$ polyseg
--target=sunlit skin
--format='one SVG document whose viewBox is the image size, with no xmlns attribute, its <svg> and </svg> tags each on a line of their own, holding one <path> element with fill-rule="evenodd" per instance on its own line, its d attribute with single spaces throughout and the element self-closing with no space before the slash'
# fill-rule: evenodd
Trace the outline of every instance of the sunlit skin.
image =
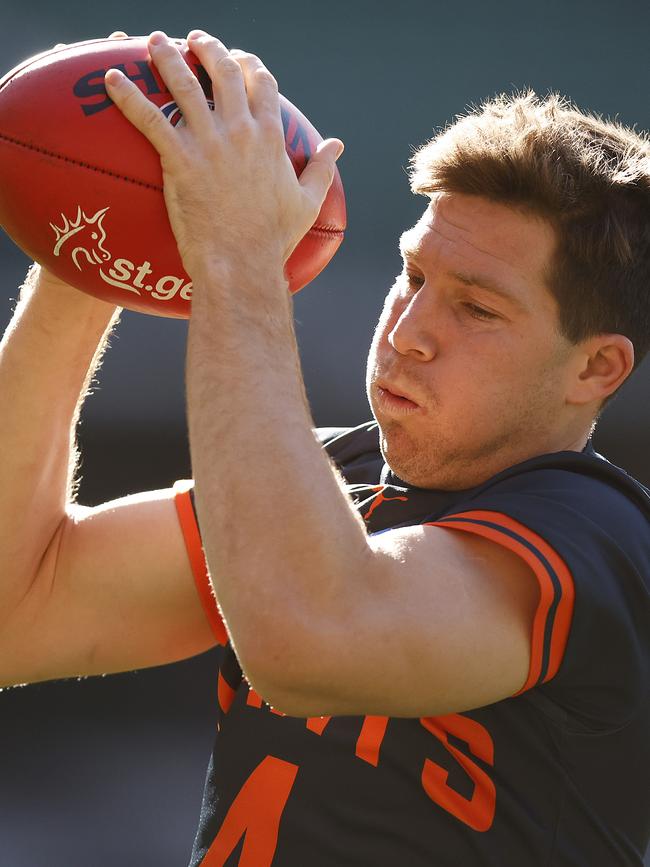
<svg viewBox="0 0 650 867">
<path fill-rule="evenodd" d="M 389 293 L 370 350 L 367 378 L 368 397 L 382 432 L 382 452 L 393 470 L 401 479 L 423 488 L 464 489 L 480 483 L 499 471 L 540 453 L 583 449 L 589 434 L 589 417 L 567 400 L 580 351 L 559 332 L 557 305 L 544 278 L 557 241 L 550 224 L 524 212 L 477 197 L 455 194 L 435 195 L 419 222 L 401 237 L 404 268 Z"/>
</svg>

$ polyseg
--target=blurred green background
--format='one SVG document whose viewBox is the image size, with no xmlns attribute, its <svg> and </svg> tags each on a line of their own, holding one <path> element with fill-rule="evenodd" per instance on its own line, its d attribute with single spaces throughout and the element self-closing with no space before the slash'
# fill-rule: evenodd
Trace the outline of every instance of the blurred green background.
<svg viewBox="0 0 650 867">
<path fill-rule="evenodd" d="M 160 28 L 180 37 L 196 26 L 210 30 L 230 45 L 259 53 L 279 80 L 281 91 L 307 115 L 322 134 L 342 137 L 347 147 L 339 165 L 346 190 L 349 221 L 345 243 L 326 271 L 296 298 L 297 327 L 308 391 L 317 425 L 355 424 L 369 417 L 363 389 L 365 355 L 383 297 L 399 267 L 397 236 L 417 219 L 425 202 L 410 195 L 405 170 L 413 149 L 471 104 L 498 92 L 531 87 L 541 94 L 553 89 L 572 97 L 580 106 L 646 129 L 650 127 L 649 3 L 645 0 L 573 0 L 442 3 L 420 0 L 405 3 L 331 0 L 326 4 L 292 0 L 176 4 L 114 0 L 109 4 L 2 1 L 2 73 L 28 56 L 55 44 L 98 37 L 120 28 L 136 36 Z M 2 693 L 3 780 L 0 784 L 0 862 L 11 867 L 62 867 L 124 865 L 175 867 L 188 861 L 214 726 L 214 653 L 176 666 L 101 679 L 34 686 Z M 81 428 L 84 462 L 81 502 L 94 503 L 132 491 L 164 486 L 190 474 L 183 413 L 184 323 L 126 313 L 103 368 L 99 388 L 88 401 Z M 650 369 L 646 364 L 606 413 L 595 436 L 598 450 L 649 483 Z M 0 269 L 4 288 L 0 316 L 4 329 L 28 261 L 3 234 L 0 238 Z"/>
</svg>

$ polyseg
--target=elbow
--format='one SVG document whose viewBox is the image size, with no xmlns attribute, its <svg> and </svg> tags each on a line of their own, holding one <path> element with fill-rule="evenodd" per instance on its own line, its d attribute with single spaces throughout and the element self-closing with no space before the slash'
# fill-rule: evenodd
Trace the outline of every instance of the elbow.
<svg viewBox="0 0 650 867">
<path fill-rule="evenodd" d="M 363 642 L 361 638 L 367 631 L 367 615 L 362 613 L 367 609 L 368 587 L 376 585 L 376 579 L 359 578 L 354 582 L 348 580 L 348 573 L 332 571 L 333 578 L 324 577 L 310 593 L 296 591 L 292 582 L 288 582 L 292 592 L 284 591 L 245 607 L 233 603 L 229 610 L 222 604 L 232 641 L 244 674 L 257 693 L 273 707 L 289 715 L 301 717 L 351 713 L 350 707 L 357 704 L 353 692 L 359 669 L 355 659 Z M 359 566 L 354 575 L 364 576 L 364 570 Z M 241 603 L 241 596 L 232 602 Z"/>
<path fill-rule="evenodd" d="M 306 718 L 332 715 L 326 701 L 317 699 L 313 695 L 305 693 L 294 684 L 288 687 L 284 684 L 279 685 L 275 682 L 269 681 L 251 683 L 252 687 L 272 709 L 287 717 Z"/>
<path fill-rule="evenodd" d="M 253 681 L 249 679 L 249 683 L 255 691 L 272 709 L 281 713 L 286 716 L 301 718 L 308 718 L 337 715 L 345 713 L 333 700 L 331 695 L 324 685 L 314 680 L 306 683 L 269 678 Z"/>
<path fill-rule="evenodd" d="M 259 630 L 254 634 L 249 630 L 247 640 L 234 644 L 244 674 L 251 687 L 273 708 L 289 716 L 300 717 L 320 716 L 331 713 L 327 697 L 331 675 L 326 669 L 327 650 L 319 645 L 311 634 L 308 641 L 285 628 L 275 630 Z"/>
</svg>

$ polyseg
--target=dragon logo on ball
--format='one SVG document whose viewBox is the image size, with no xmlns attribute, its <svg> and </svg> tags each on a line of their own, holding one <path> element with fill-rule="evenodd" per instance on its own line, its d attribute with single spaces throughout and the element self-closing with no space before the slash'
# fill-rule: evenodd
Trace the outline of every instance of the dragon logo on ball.
<svg viewBox="0 0 650 867">
<path fill-rule="evenodd" d="M 59 227 L 53 223 L 49 223 L 55 233 L 56 241 L 53 252 L 55 256 L 59 256 L 64 243 L 75 237 L 75 245 L 70 254 L 73 261 L 78 270 L 82 270 L 78 259 L 83 255 L 90 264 L 99 265 L 111 259 L 111 255 L 103 245 L 107 235 L 102 224 L 108 208 L 103 208 L 89 218 L 79 205 L 76 216 L 70 220 L 62 213 L 63 226 Z"/>
</svg>

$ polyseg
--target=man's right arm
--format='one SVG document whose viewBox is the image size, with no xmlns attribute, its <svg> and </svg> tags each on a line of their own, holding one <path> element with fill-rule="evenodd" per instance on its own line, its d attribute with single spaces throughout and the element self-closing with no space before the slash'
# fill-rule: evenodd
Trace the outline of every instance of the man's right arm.
<svg viewBox="0 0 650 867">
<path fill-rule="evenodd" d="M 0 685 L 117 671 L 160 664 L 186 658 L 212 646 L 215 642 L 195 588 L 171 490 L 128 497 L 96 508 L 86 508 L 72 503 L 75 465 L 75 427 L 81 402 L 116 317 L 116 307 L 83 294 L 35 268 L 22 290 L 21 299 L 0 346 L 0 399 L 3 407 L 0 442 Z"/>
</svg>

